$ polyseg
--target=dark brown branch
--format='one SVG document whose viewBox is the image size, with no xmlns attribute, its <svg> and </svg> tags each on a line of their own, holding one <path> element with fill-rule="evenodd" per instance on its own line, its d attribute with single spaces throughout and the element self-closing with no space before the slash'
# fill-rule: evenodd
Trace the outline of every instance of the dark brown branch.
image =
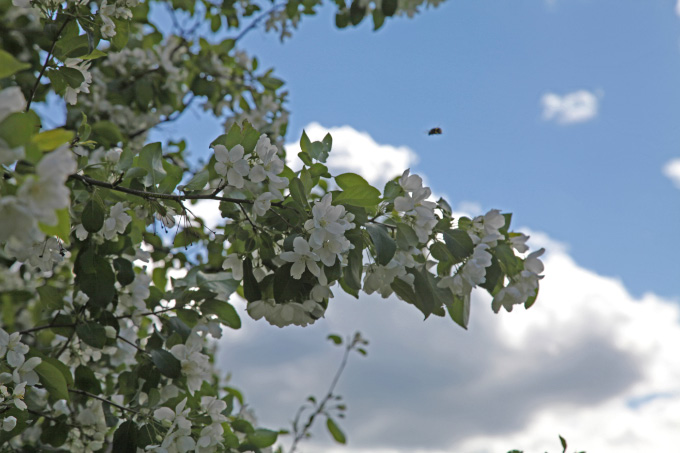
<svg viewBox="0 0 680 453">
<path fill-rule="evenodd" d="M 83 395 L 92 398 L 99 400 L 103 402 L 111 405 L 123 411 L 127 411 L 138 415 L 140 414 L 138 411 L 119 405 L 107 399 L 79 389 L 68 389 L 69 392 Z"/>
<path fill-rule="evenodd" d="M 84 175 L 72 174 L 68 178 L 81 181 L 86 184 L 97 186 L 141 197 L 147 199 L 161 199 L 179 202 L 186 200 L 194 200 L 205 199 L 229 202 L 239 204 L 254 204 L 251 200 L 219 196 L 212 194 L 188 194 L 184 195 L 174 194 L 168 194 L 138 190 L 120 186 L 105 181 L 101 181 Z"/>
<path fill-rule="evenodd" d="M 25 111 L 28 112 L 30 108 L 33 98 L 36 92 L 42 77 L 43 76 L 52 57 L 52 52 L 53 52 L 59 37 L 66 26 L 70 22 L 71 18 L 69 16 L 64 22 L 59 30 L 56 34 L 53 41 L 50 49 L 46 57 L 45 62 L 39 74 L 31 91 L 30 95 L 28 99 L 27 104 Z"/>
</svg>

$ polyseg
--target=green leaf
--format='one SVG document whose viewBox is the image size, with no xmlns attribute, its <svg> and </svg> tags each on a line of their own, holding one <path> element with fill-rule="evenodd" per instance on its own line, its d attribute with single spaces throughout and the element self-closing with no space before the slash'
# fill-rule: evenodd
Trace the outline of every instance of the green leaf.
<svg viewBox="0 0 680 453">
<path fill-rule="evenodd" d="M 250 259 L 246 258 L 243 265 L 243 282 L 244 296 L 248 302 L 253 302 L 262 299 L 260 288 L 258 283 L 253 274 L 252 269 L 252 263 Z"/>
<path fill-rule="evenodd" d="M 40 121 L 36 114 L 32 112 L 18 112 L 8 115 L 0 124 L 0 138 L 4 140 L 10 148 L 13 148 L 24 145 L 30 141 L 33 135 L 39 131 L 40 127 Z"/>
<path fill-rule="evenodd" d="M 64 444 L 68 437 L 69 433 L 69 426 L 64 423 L 55 423 L 47 421 L 41 425 L 41 430 L 40 441 L 45 444 L 49 444 L 53 447 L 58 447 Z"/>
<path fill-rule="evenodd" d="M 304 207 L 308 207 L 308 200 L 307 200 L 305 187 L 300 179 L 297 177 L 290 181 L 289 187 L 290 193 L 293 199 Z"/>
<path fill-rule="evenodd" d="M 91 139 L 99 143 L 106 148 L 110 148 L 116 145 L 120 142 L 124 142 L 123 137 L 117 125 L 109 121 L 99 121 L 92 125 Z"/>
<path fill-rule="evenodd" d="M 30 68 L 31 66 L 30 64 L 21 62 L 13 57 L 12 55 L 4 50 L 0 49 L 0 78 L 8 77 L 20 71 Z"/>
<path fill-rule="evenodd" d="M 396 244 L 383 225 L 368 224 L 365 226 L 375 247 L 377 255 L 376 259 L 377 263 L 384 266 L 390 262 L 396 251 Z"/>
<path fill-rule="evenodd" d="M 97 233 L 103 226 L 105 218 L 105 215 L 103 207 L 100 202 L 94 199 L 90 199 L 86 204 L 83 210 L 82 217 L 81 217 L 83 226 L 85 230 L 91 233 Z"/>
<path fill-rule="evenodd" d="M 12 416 L 16 418 L 17 422 L 15 427 L 9 431 L 0 430 L 0 445 L 9 445 L 9 440 L 18 435 L 22 434 L 27 427 L 27 421 L 30 414 L 25 410 L 21 410 L 15 407 L 9 406 L 2 412 L 2 418 L 4 418 Z"/>
<path fill-rule="evenodd" d="M 406 224 L 402 223 L 398 223 L 397 226 L 396 242 L 400 249 L 404 250 L 408 250 L 418 245 L 419 240 L 413 228 Z"/>
<path fill-rule="evenodd" d="M 342 339 L 339 335 L 333 334 L 327 336 L 327 338 L 332 341 L 336 345 L 341 345 L 342 343 Z"/>
<path fill-rule="evenodd" d="M 113 264 L 116 271 L 116 278 L 119 283 L 123 286 L 127 286 L 133 282 L 136 275 L 134 271 L 133 264 L 128 260 L 124 258 L 114 258 Z"/>
<path fill-rule="evenodd" d="M 316 141 L 312 143 L 310 148 L 308 152 L 312 158 L 320 162 L 326 163 L 329 154 L 331 149 L 332 139 L 329 139 L 330 135 L 328 133 L 322 142 Z"/>
<path fill-rule="evenodd" d="M 76 280 L 81 289 L 89 298 L 89 302 L 99 307 L 104 307 L 112 301 L 115 293 L 115 275 L 109 262 L 103 257 L 92 254 L 91 261 L 84 263 L 80 263 Z M 84 251 L 79 252 L 79 258 L 83 255 Z"/>
<path fill-rule="evenodd" d="M 346 236 L 355 247 L 348 252 L 348 258 L 347 265 L 343 271 L 343 280 L 345 284 L 349 288 L 357 291 L 361 289 L 361 278 L 363 271 L 363 262 L 362 258 L 363 244 L 363 238 L 360 232 L 352 230 L 346 233 Z"/>
<path fill-rule="evenodd" d="M 180 167 L 169 162 L 162 158 L 162 166 L 165 171 L 167 175 L 162 181 L 159 186 L 159 192 L 164 193 L 172 193 L 181 180 L 183 176 L 183 171 Z"/>
<path fill-rule="evenodd" d="M 346 437 L 342 431 L 333 420 L 332 418 L 328 417 L 326 425 L 329 432 L 332 436 L 335 441 L 341 444 L 346 444 Z"/>
<path fill-rule="evenodd" d="M 103 326 L 100 325 L 95 322 L 90 321 L 76 326 L 76 332 L 81 340 L 85 343 L 95 348 L 102 349 L 106 342 L 106 332 Z"/>
<path fill-rule="evenodd" d="M 311 150 L 311 141 L 308 137 L 305 131 L 304 129 L 300 140 L 300 147 L 303 153 L 309 154 Z"/>
<path fill-rule="evenodd" d="M 383 14 L 387 17 L 390 17 L 394 15 L 397 9 L 398 4 L 398 0 L 383 0 L 381 5 Z"/>
<path fill-rule="evenodd" d="M 464 297 L 454 296 L 454 300 L 453 303 L 447 305 L 447 309 L 450 316 L 456 323 L 462 327 L 467 330 L 469 320 L 470 312 L 470 297 Z"/>
<path fill-rule="evenodd" d="M 90 367 L 83 365 L 79 365 L 75 371 L 75 378 L 74 382 L 76 387 L 81 390 L 97 395 L 101 393 L 101 385 L 99 379 L 95 376 L 94 371 Z"/>
<path fill-rule="evenodd" d="M 209 180 L 209 172 L 206 168 L 193 176 L 187 183 L 184 187 L 184 192 L 203 190 L 207 184 Z"/>
<path fill-rule="evenodd" d="M 138 428 L 137 439 L 137 446 L 140 448 L 145 449 L 146 446 L 156 443 L 155 434 L 156 429 L 151 423 L 142 425 Z"/>
<path fill-rule="evenodd" d="M 112 451 L 124 453 L 136 453 L 138 446 L 138 434 L 135 421 L 129 420 L 122 423 L 114 433 L 113 440 Z"/>
<path fill-rule="evenodd" d="M 130 28 L 128 20 L 124 20 L 113 18 L 116 33 L 110 40 L 111 44 L 118 50 L 122 50 L 126 45 L 128 41 L 129 37 L 129 30 Z"/>
<path fill-rule="evenodd" d="M 563 448 L 563 453 L 565 453 L 567 448 L 567 441 L 560 435 L 558 435 L 559 438 L 562 446 Z"/>
<path fill-rule="evenodd" d="M 385 17 L 384 13 L 379 9 L 374 9 L 372 13 L 373 20 L 374 24 L 374 31 L 378 30 L 379 29 L 384 25 Z"/>
<path fill-rule="evenodd" d="M 80 70 L 66 66 L 59 67 L 59 71 L 67 85 L 74 89 L 80 87 L 85 80 L 83 74 Z"/>
<path fill-rule="evenodd" d="M 539 288 L 536 288 L 534 294 L 528 298 L 525 302 L 525 309 L 529 309 L 535 302 L 537 298 L 539 290 Z"/>
<path fill-rule="evenodd" d="M 247 439 L 254 447 L 259 448 L 264 448 L 268 447 L 272 445 L 276 442 L 278 435 L 276 431 L 265 429 L 256 429 L 247 435 Z"/>
<path fill-rule="evenodd" d="M 56 367 L 44 360 L 34 368 L 39 377 L 40 382 L 47 391 L 51 402 L 56 402 L 57 400 L 64 399 L 70 402 L 69 394 L 67 388 L 67 383 L 63 375 Z"/>
<path fill-rule="evenodd" d="M 335 21 L 336 27 L 340 29 L 345 28 L 349 25 L 349 14 L 346 12 L 342 13 L 337 13 L 335 17 Z"/>
<path fill-rule="evenodd" d="M 364 18 L 366 12 L 366 8 L 362 6 L 360 0 L 354 0 L 350 7 L 350 22 L 355 26 L 359 24 Z"/>
<path fill-rule="evenodd" d="M 508 244 L 500 243 L 491 250 L 498 260 L 501 268 L 504 273 L 509 276 L 513 276 L 524 270 L 522 259 L 515 255 L 511 247 Z"/>
<path fill-rule="evenodd" d="M 214 299 L 205 301 L 201 304 L 200 308 L 203 315 L 212 314 L 216 315 L 222 323 L 234 329 L 239 329 L 241 326 L 241 320 L 233 306 L 226 302 Z"/>
<path fill-rule="evenodd" d="M 92 60 L 107 56 L 107 53 L 102 51 L 98 49 L 94 49 L 93 51 L 86 55 L 79 57 L 80 59 L 85 60 Z"/>
<path fill-rule="evenodd" d="M 167 174 L 163 167 L 162 148 L 160 142 L 156 142 L 145 145 L 139 153 L 137 165 L 141 168 L 147 170 L 148 174 L 145 178 L 145 185 L 148 186 L 159 184 Z"/>
<path fill-rule="evenodd" d="M 32 142 L 36 144 L 41 151 L 51 151 L 63 144 L 71 141 L 74 137 L 74 132 L 59 128 L 47 131 L 42 132 L 32 138 Z"/>
<path fill-rule="evenodd" d="M 175 379 L 181 377 L 181 362 L 177 359 L 168 351 L 161 349 L 155 349 L 151 351 L 151 357 L 153 362 L 161 373 L 166 376 Z"/>
<path fill-rule="evenodd" d="M 56 236 L 63 240 L 65 244 L 69 244 L 70 240 L 69 238 L 71 229 L 69 209 L 66 208 L 55 211 L 57 222 L 55 225 L 47 225 L 39 221 L 40 230 L 46 234 L 52 236 Z"/>
<path fill-rule="evenodd" d="M 59 310 L 64 307 L 64 297 L 62 293 L 56 288 L 47 284 L 37 288 L 37 291 L 40 297 L 41 307 L 42 305 L 43 309 L 48 311 Z"/>
<path fill-rule="evenodd" d="M 345 173 L 335 177 L 335 181 L 342 190 L 333 200 L 334 203 L 344 203 L 357 206 L 370 207 L 377 205 L 380 201 L 380 194 L 379 190 L 371 186 L 365 179 L 358 175 L 353 173 Z"/>
<path fill-rule="evenodd" d="M 459 261 L 463 260 L 472 254 L 474 249 L 474 245 L 468 233 L 460 229 L 453 229 L 443 234 L 446 245 L 450 253 Z"/>
</svg>

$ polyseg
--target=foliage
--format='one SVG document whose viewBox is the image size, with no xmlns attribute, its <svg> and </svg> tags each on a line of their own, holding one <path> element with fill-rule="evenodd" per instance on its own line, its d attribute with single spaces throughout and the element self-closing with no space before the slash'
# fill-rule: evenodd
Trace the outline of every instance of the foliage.
<svg viewBox="0 0 680 453">
<path fill-rule="evenodd" d="M 4 176 L 0 184 L 0 443 L 12 449 L 100 451 L 111 443 L 113 451 L 264 451 L 276 443 L 279 432 L 256 427 L 239 391 L 228 386 L 214 368 L 214 346 L 224 327 L 239 329 L 242 321 L 232 303 L 238 297 L 245 299 L 249 316 L 279 326 L 308 325 L 323 317 L 335 290 L 358 297 L 360 291 L 396 296 L 419 310 L 424 317 L 447 315 L 465 329 L 469 319 L 471 290 L 479 285 L 493 296 L 492 309 L 534 304 L 541 272 L 540 251 L 524 256 L 527 236 L 509 231 L 510 215 L 494 210 L 476 218 L 454 217 L 445 200 L 433 201 L 421 178 L 407 170 L 380 190 L 355 173 L 332 175 L 325 163 L 332 149 L 332 136 L 314 143 L 303 133 L 300 141 L 302 168 L 294 172 L 286 164 L 282 143 L 287 128 L 284 83 L 236 45 L 262 21 L 284 39 L 305 15 L 313 15 L 320 1 L 297 0 L 263 5 L 249 0 L 221 2 L 174 0 L 170 2 L 0 0 L 0 160 Z M 148 143 L 149 130 L 173 121 L 197 103 L 225 121 L 225 133 L 213 140 L 210 160 L 199 167 L 190 166 L 185 142 Z M 389 16 L 414 14 L 421 2 L 389 0 L 375 2 L 335 0 L 337 27 L 356 25 L 370 15 L 377 30 Z M 343 405 L 329 406 L 337 376 L 326 398 L 314 406 L 305 426 L 294 425 L 295 446 L 318 415 L 325 415 L 331 437 L 344 444 L 345 436 L 331 416 Z M 213 202 L 225 221 L 213 231 L 193 211 L 197 202 Z M 66 123 L 55 128 L 48 109 L 35 107 L 56 97 L 66 103 Z M 153 20 L 165 6 L 173 22 L 172 32 L 163 32 Z M 365 354 L 361 337 L 353 337 L 346 348 Z"/>
</svg>

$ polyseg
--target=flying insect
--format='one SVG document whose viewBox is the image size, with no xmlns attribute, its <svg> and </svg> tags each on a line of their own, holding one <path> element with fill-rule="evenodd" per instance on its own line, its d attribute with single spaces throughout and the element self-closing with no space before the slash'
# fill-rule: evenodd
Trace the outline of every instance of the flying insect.
<svg viewBox="0 0 680 453">
<path fill-rule="evenodd" d="M 428 135 L 440 135 L 442 134 L 442 130 L 440 127 L 437 127 L 433 128 L 428 131 Z"/>
</svg>

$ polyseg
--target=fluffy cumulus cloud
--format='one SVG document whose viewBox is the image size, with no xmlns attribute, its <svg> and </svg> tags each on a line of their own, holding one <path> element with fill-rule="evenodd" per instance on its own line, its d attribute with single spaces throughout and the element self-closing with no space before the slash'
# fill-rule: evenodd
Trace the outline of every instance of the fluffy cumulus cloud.
<svg viewBox="0 0 680 453">
<path fill-rule="evenodd" d="M 666 163 L 663 169 L 663 174 L 671 180 L 678 189 L 680 189 L 680 158 L 675 158 Z"/>
<path fill-rule="evenodd" d="M 321 141 L 326 134 L 330 133 L 333 138 L 333 146 L 327 164 L 336 174 L 350 172 L 361 174 L 370 183 L 381 190 L 387 181 L 402 174 L 403 171 L 417 163 L 418 157 L 412 150 L 404 146 L 398 147 L 377 143 L 368 133 L 358 131 L 349 126 L 327 128 L 317 123 L 309 123 L 304 129 L 311 141 Z M 286 144 L 287 158 L 287 165 L 294 169 L 299 169 L 301 165 L 297 155 L 300 151 L 299 143 Z"/>
<path fill-rule="evenodd" d="M 595 93 L 585 90 L 580 90 L 563 95 L 559 95 L 554 93 L 547 93 L 542 96 L 541 103 L 543 110 L 542 116 L 545 121 L 554 121 L 560 124 L 569 124 L 589 121 L 595 118 L 598 114 L 599 102 L 602 96 L 600 93 Z"/>
<path fill-rule="evenodd" d="M 340 353 L 324 340 L 328 332 L 350 333 L 358 329 L 371 341 L 368 358 L 353 357 L 338 390 L 348 401 L 349 415 L 343 423 L 351 442 L 344 452 L 403 453 L 450 451 L 473 452 L 495 452 L 518 448 L 527 451 L 558 451 L 558 434 L 564 435 L 575 450 L 628 452 L 664 450 L 680 441 L 680 423 L 675 415 L 680 411 L 680 367 L 676 347 L 680 342 L 680 311 L 676 302 L 649 294 L 637 299 L 627 292 L 621 281 L 581 268 L 568 254 L 565 246 L 533 232 L 534 247 L 545 246 L 549 251 L 545 258 L 546 270 L 537 304 L 528 311 L 522 310 L 494 315 L 490 308 L 490 298 L 480 294 L 473 302 L 472 323 L 465 332 L 448 319 L 434 318 L 423 322 L 418 310 L 396 300 L 362 295 L 359 301 L 345 296 L 334 299 L 324 321 L 304 329 L 279 329 L 244 318 L 243 330 L 228 334 L 218 362 L 233 373 L 234 384 L 244 386 L 253 406 L 268 416 L 261 420 L 272 427 L 285 427 L 308 394 L 322 396 L 340 359 Z M 321 431 L 306 451 L 336 452 L 332 444 L 321 441 L 328 436 Z"/>
<path fill-rule="evenodd" d="M 678 16 L 680 16 L 680 0 L 678 0 L 676 4 L 675 11 Z"/>
</svg>

